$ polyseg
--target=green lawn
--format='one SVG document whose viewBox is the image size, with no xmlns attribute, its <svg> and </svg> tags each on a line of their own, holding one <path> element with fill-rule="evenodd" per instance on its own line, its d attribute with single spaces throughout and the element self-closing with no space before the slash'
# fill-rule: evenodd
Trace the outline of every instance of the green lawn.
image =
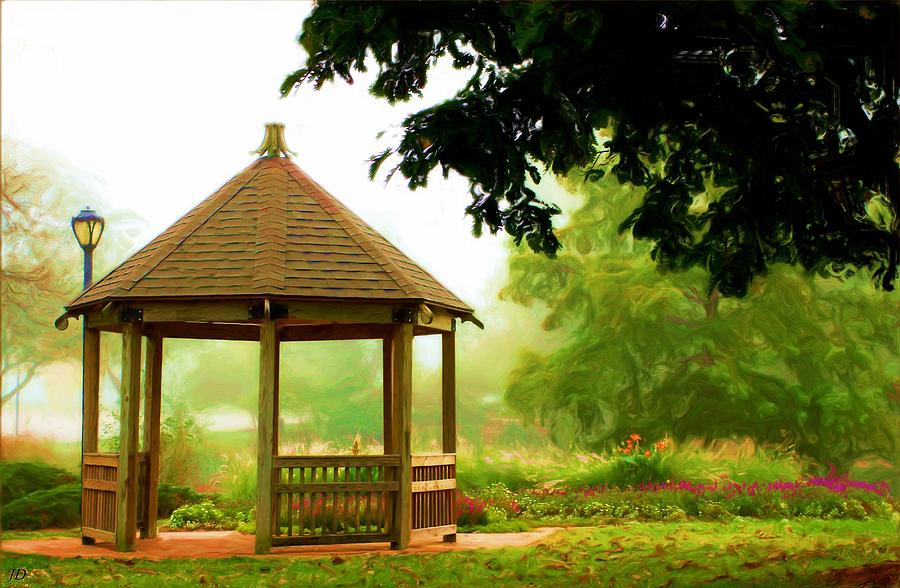
<svg viewBox="0 0 900 588">
<path fill-rule="evenodd" d="M 771 522 L 745 519 L 722 523 L 700 522 L 678 523 L 626 523 L 616 526 L 571 528 L 542 545 L 526 548 L 434 554 L 311 559 L 273 558 L 269 559 L 235 558 L 213 560 L 121 561 L 98 559 L 61 559 L 7 554 L 3 564 L 4 580 L 12 568 L 26 568 L 30 572 L 25 585 L 158 586 L 164 583 L 169 587 L 202 584 L 208 586 L 359 586 L 551 586 L 588 585 L 638 586 L 833 585 L 823 574 L 831 570 L 900 559 L 900 539 L 895 521 L 811 521 Z"/>
</svg>

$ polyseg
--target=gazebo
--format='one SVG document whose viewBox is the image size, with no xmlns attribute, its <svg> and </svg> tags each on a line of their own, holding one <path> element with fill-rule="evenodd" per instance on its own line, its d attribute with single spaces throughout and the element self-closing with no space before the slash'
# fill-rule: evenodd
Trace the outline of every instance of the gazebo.
<svg viewBox="0 0 900 588">
<path fill-rule="evenodd" d="M 156 537 L 163 343 L 166 338 L 259 341 L 259 376 L 256 553 L 267 553 L 276 546 L 390 541 L 393 548 L 405 548 L 417 533 L 455 541 L 456 432 L 455 335 L 458 319 L 482 326 L 466 305 L 297 167 L 284 143 L 284 124 L 267 124 L 260 157 L 152 241 L 74 299 L 55 323 L 62 330 L 72 316 L 84 320 L 83 386 L 82 542 L 111 541 L 119 551 L 134 551 L 138 528 L 142 538 Z M 379 339 L 383 342 L 383 455 L 279 455 L 279 360 L 281 344 L 291 341 Z M 442 336 L 442 454 L 411 455 L 412 339 L 420 335 Z M 98 453 L 100 332 L 121 332 L 123 344 L 119 453 Z M 143 434 L 139 448 L 139 421 L 143 418 Z M 141 396 L 142 359 L 145 373 Z"/>
</svg>

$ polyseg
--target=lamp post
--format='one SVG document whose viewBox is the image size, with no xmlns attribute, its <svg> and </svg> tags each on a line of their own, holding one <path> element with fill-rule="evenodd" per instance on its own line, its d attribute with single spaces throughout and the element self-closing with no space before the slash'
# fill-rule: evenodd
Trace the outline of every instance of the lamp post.
<svg viewBox="0 0 900 588">
<path fill-rule="evenodd" d="M 85 207 L 76 216 L 71 219 L 71 225 L 76 238 L 84 253 L 84 277 L 83 288 L 88 288 L 92 282 L 92 255 L 99 242 L 105 226 L 105 220 L 89 207 Z"/>
<path fill-rule="evenodd" d="M 92 283 L 92 255 L 99 242 L 103 232 L 105 224 L 104 219 L 89 207 L 85 207 L 75 216 L 71 220 L 72 231 L 84 253 L 83 288 L 87 289 Z M 84 418 L 85 378 L 83 369 L 82 405 L 83 425 L 81 455 L 83 461 L 84 449 L 84 429 L 87 419 Z M 84 355 L 87 341 L 86 315 L 82 323 L 82 340 L 83 366 L 86 360 Z M 94 539 L 82 535 L 82 544 L 94 544 Z M 83 513 L 83 504 L 79 512 Z"/>
</svg>

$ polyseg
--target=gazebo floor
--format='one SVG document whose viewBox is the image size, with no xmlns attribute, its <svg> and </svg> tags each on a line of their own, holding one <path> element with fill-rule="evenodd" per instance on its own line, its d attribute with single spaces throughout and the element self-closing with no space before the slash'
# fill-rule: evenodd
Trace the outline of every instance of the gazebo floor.
<svg viewBox="0 0 900 588">
<path fill-rule="evenodd" d="M 509 547 L 526 547 L 540 542 L 561 529 L 554 527 L 542 527 L 529 532 L 488 534 L 478 534 L 458 533 L 456 543 L 444 543 L 439 538 L 414 540 L 406 550 L 391 550 L 389 543 L 377 543 L 283 547 L 273 548 L 269 555 L 254 555 L 254 536 L 228 531 L 160 532 L 158 537 L 153 539 L 137 539 L 135 552 L 117 552 L 111 543 L 99 543 L 95 545 L 82 545 L 80 538 L 56 538 L 3 541 L 1 551 L 22 554 L 43 555 L 55 557 L 92 557 L 157 560 L 191 558 L 216 558 L 238 556 L 265 557 L 313 557 L 367 555 L 389 555 L 409 553 L 434 553 L 478 549 L 491 549 Z"/>
</svg>

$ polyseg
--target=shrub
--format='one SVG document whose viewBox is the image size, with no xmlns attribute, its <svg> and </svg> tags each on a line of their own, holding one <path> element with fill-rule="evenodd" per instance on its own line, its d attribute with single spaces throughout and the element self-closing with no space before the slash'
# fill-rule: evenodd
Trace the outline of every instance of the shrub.
<svg viewBox="0 0 900 588">
<path fill-rule="evenodd" d="M 487 504 L 485 501 L 478 498 L 467 496 L 461 493 L 457 493 L 457 506 L 456 511 L 458 514 L 457 525 L 484 525 L 488 522 L 485 510 Z"/>
<path fill-rule="evenodd" d="M 210 501 L 205 501 L 200 503 L 179 507 L 172 512 L 170 520 L 170 527 L 178 529 L 181 528 L 190 530 L 203 528 L 218 529 L 225 519 L 224 515 L 221 510 Z"/>
<path fill-rule="evenodd" d="M 5 505 L 36 491 L 50 489 L 77 481 L 78 477 L 62 469 L 44 464 L 27 462 L 1 462 L 0 467 L 0 504 Z"/>
<path fill-rule="evenodd" d="M 80 524 L 81 489 L 80 482 L 72 482 L 54 488 L 32 492 L 22 497 L 15 499 L 3 507 L 3 528 L 30 530 L 54 527 L 71 528 Z"/>
<path fill-rule="evenodd" d="M 209 500 L 198 503 L 179 507 L 172 514 L 170 520 L 170 528 L 191 530 L 198 529 L 222 529 L 229 530 L 252 525 L 255 529 L 255 509 L 228 509 L 222 510 Z"/>
<path fill-rule="evenodd" d="M 168 517 L 178 508 L 183 506 L 197 503 L 203 501 L 203 495 L 189 487 L 183 486 L 178 486 L 167 483 L 160 483 L 158 490 L 158 516 L 162 518 Z"/>
<path fill-rule="evenodd" d="M 256 494 L 256 484 L 257 466 L 256 457 L 246 453 L 236 453 L 228 456 L 213 479 L 213 484 L 224 502 L 231 505 L 248 507 L 255 504 Z"/>
<path fill-rule="evenodd" d="M 200 445 L 197 440 L 203 438 L 203 429 L 190 415 L 190 410 L 184 402 L 177 402 L 172 409 L 172 416 L 167 417 L 161 424 L 160 435 L 160 480 L 174 484 L 188 486 L 195 486 L 199 481 L 200 464 L 197 449 Z"/>
</svg>

